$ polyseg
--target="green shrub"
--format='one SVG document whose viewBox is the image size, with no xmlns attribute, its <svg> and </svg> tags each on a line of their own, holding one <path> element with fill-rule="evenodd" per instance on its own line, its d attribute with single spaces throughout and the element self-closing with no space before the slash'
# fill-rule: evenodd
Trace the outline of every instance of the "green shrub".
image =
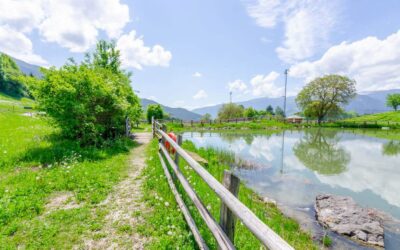
<svg viewBox="0 0 400 250">
<path fill-rule="evenodd" d="M 47 113 L 61 130 L 64 136 L 71 139 L 77 140 L 82 144 L 93 144 L 97 145 L 108 139 L 116 138 L 125 132 L 125 120 L 128 116 L 133 121 L 139 119 L 141 111 L 140 102 L 130 86 L 130 75 L 120 69 L 119 51 L 115 49 L 114 43 L 108 43 L 104 41 L 100 41 L 95 52 L 91 55 L 87 55 L 83 63 L 78 64 L 72 59 L 59 69 L 53 67 L 49 69 L 43 69 L 44 78 L 39 80 L 28 76 L 25 79 L 39 105 L 39 109 Z"/>
<path fill-rule="evenodd" d="M 163 119 L 164 117 L 164 113 L 162 108 L 161 105 L 157 104 L 149 104 L 147 108 L 147 119 L 150 124 L 151 122 L 152 117 L 154 117 L 154 119 Z"/>
</svg>

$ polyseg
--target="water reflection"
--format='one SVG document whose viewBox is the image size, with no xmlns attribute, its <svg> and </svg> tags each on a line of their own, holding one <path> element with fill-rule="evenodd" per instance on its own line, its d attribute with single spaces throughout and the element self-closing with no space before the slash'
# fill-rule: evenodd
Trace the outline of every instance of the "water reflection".
<svg viewBox="0 0 400 250">
<path fill-rule="evenodd" d="M 337 134 L 337 131 L 325 131 L 323 132 L 319 129 L 315 130 L 306 131 L 303 137 L 294 145 L 293 149 L 294 153 L 301 163 L 310 169 L 320 174 L 327 175 L 332 175 L 339 174 L 346 170 L 347 166 L 351 158 L 349 153 L 342 147 L 337 144 L 340 140 Z"/>
<path fill-rule="evenodd" d="M 382 150 L 383 154 L 390 156 L 394 156 L 400 154 L 400 141 L 394 141 L 392 140 L 384 144 L 383 145 Z"/>
</svg>

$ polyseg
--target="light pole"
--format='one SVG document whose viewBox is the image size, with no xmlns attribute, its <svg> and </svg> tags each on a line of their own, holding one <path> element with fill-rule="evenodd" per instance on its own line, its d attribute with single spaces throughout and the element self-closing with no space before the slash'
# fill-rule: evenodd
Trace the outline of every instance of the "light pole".
<svg viewBox="0 0 400 250">
<path fill-rule="evenodd" d="M 230 91 L 229 95 L 230 93 L 230 104 L 232 104 L 232 91 Z"/>
<path fill-rule="evenodd" d="M 287 86 L 287 78 L 289 70 L 290 69 L 285 69 L 284 73 L 285 75 L 285 82 L 284 97 L 284 117 L 286 117 L 286 102 Z"/>
</svg>

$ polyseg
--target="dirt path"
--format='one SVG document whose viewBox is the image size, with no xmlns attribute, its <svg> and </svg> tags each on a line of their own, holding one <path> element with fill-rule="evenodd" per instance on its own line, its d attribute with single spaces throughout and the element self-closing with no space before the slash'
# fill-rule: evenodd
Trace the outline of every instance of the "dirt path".
<svg viewBox="0 0 400 250">
<path fill-rule="evenodd" d="M 128 177 L 117 185 L 109 196 L 100 206 L 108 210 L 108 213 L 105 219 L 105 223 L 102 228 L 97 234 L 103 236 L 99 239 L 85 241 L 85 249 L 143 249 L 147 239 L 137 234 L 134 229 L 142 220 L 141 214 L 145 209 L 144 205 L 140 201 L 142 197 L 141 189 L 142 181 L 139 177 L 145 165 L 145 149 L 151 138 L 151 133 L 138 133 L 135 140 L 141 145 L 132 150 L 130 164 L 130 168 L 128 171 Z"/>
</svg>

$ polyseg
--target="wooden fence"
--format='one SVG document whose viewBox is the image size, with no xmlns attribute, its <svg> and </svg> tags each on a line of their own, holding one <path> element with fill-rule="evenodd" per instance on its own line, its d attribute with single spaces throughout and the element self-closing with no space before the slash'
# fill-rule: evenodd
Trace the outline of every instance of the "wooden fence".
<svg viewBox="0 0 400 250">
<path fill-rule="evenodd" d="M 176 142 L 167 135 L 167 126 L 153 119 L 152 124 L 152 128 L 153 136 L 159 138 L 160 144 L 159 157 L 170 187 L 193 235 L 200 249 L 208 249 L 208 248 L 197 227 L 186 205 L 177 190 L 175 185 L 175 181 L 179 181 L 187 195 L 196 207 L 200 215 L 216 240 L 220 249 L 235 249 L 233 242 L 235 223 L 236 217 L 267 247 L 272 250 L 278 249 L 283 250 L 293 249 L 290 245 L 271 229 L 260 220 L 253 212 L 237 199 L 237 196 L 240 180 L 228 171 L 225 171 L 223 185 L 219 182 L 205 169 L 188 154 L 180 145 L 182 140 L 180 136 Z M 180 170 L 179 162 L 182 158 L 207 184 L 216 194 L 221 199 L 220 222 L 217 223 L 200 199 Z M 174 160 L 164 145 L 167 141 L 176 152 Z M 175 178 L 170 174 L 167 162 L 174 173 Z"/>
</svg>

